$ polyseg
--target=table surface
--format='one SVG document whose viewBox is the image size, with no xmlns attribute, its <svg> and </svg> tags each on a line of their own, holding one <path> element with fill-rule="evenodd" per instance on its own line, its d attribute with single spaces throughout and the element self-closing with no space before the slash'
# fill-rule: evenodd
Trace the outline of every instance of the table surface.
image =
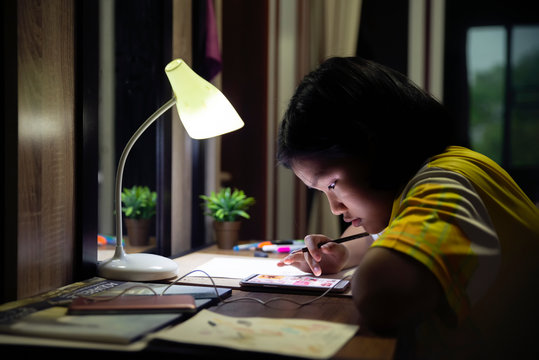
<svg viewBox="0 0 539 360">
<path fill-rule="evenodd" d="M 272 302 L 272 306 L 267 306 L 254 301 L 241 301 L 222 303 L 213 306 L 208 309 L 226 316 L 282 318 L 297 318 L 330 321 L 357 325 L 359 315 L 351 297 L 339 295 L 337 296 L 325 296 L 308 305 L 301 307 L 286 301 Z M 144 358 L 155 355 L 163 359 L 185 355 L 189 358 L 215 358 L 216 353 L 233 356 L 237 359 L 252 358 L 252 354 L 230 350 L 210 348 L 195 347 L 190 349 L 178 344 L 154 344 L 143 339 L 124 348 L 120 347 L 109 348 L 114 352 L 115 357 L 125 357 L 131 359 L 137 354 Z M 78 356 L 82 349 L 89 354 L 98 355 L 108 348 L 82 343 L 72 343 L 68 345 L 62 340 L 35 339 L 2 335 L 0 347 L 14 346 L 19 354 L 34 354 L 37 350 L 41 355 L 51 352 L 56 355 Z M 338 352 L 332 359 L 393 359 L 397 343 L 396 339 L 373 336 L 359 329 L 358 333 L 342 348 Z M 249 253 L 218 249 L 215 245 L 184 256 L 174 259 L 180 266 L 179 278 L 216 255 L 237 256 L 249 255 Z M 266 300 L 279 296 L 291 298 L 299 302 L 305 302 L 319 295 L 291 294 L 281 294 L 274 292 L 250 292 L 241 290 L 231 282 L 233 290 L 230 299 L 242 297 L 255 297 L 261 300 Z M 282 254 L 271 254 L 270 257 L 282 257 Z M 265 354 L 264 359 L 273 358 L 273 355 Z M 282 355 L 274 357 L 282 360 Z"/>
<path fill-rule="evenodd" d="M 350 296 L 325 296 L 311 304 L 301 307 L 289 302 L 276 302 L 274 306 L 269 307 L 254 301 L 238 301 L 214 306 L 208 309 L 223 315 L 253 317 L 260 316 L 272 318 L 299 318 L 331 321 L 357 325 L 359 316 L 358 312 Z M 385 338 L 370 335 L 361 330 L 335 355 L 334 359 L 393 359 L 397 342 L 395 338 Z M 249 292 L 241 290 L 233 290 L 231 298 L 246 297 L 255 297 L 264 301 L 277 296 L 284 296 L 292 298 L 300 303 L 312 299 L 316 295 L 288 294 L 284 295 L 273 292 Z M 199 254 L 235 256 L 245 256 L 246 251 L 222 250 L 213 245 L 197 252 L 195 255 Z M 190 271 L 190 266 L 185 267 L 185 262 L 181 262 L 184 268 L 182 272 Z M 283 257 L 283 254 L 270 254 L 269 257 Z M 178 261 L 183 260 L 179 257 Z"/>
</svg>

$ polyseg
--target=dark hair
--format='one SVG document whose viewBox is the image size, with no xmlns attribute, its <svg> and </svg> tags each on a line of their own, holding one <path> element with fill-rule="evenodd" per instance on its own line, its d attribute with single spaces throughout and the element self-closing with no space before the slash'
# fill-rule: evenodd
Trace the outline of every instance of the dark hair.
<svg viewBox="0 0 539 360">
<path fill-rule="evenodd" d="M 357 57 L 335 57 L 327 60 L 303 79 L 290 101 L 279 130 L 277 161 L 289 169 L 295 159 L 304 158 L 325 160 L 346 157 L 356 157 L 366 161 L 370 169 L 368 181 L 373 188 L 398 190 L 403 187 L 410 178 L 431 156 L 443 152 L 446 147 L 451 144 L 453 132 L 446 112 L 442 105 L 400 73 L 376 63 Z"/>
</svg>

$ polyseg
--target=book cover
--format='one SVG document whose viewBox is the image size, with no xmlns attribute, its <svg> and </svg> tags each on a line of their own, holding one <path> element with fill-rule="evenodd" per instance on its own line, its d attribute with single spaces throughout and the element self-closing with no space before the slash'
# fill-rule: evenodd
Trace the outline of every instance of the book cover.
<svg viewBox="0 0 539 360">
<path fill-rule="evenodd" d="M 191 314 L 166 313 L 160 314 L 119 314 L 97 315 L 68 315 L 68 307 L 74 299 L 96 295 L 103 296 L 114 296 L 120 294 L 124 297 L 129 296 L 161 294 L 191 295 L 195 300 L 197 311 L 218 302 L 222 298 L 228 297 L 231 293 L 231 289 L 221 288 L 162 284 L 129 282 L 110 280 L 97 277 L 88 280 L 79 282 L 33 297 L 0 305 L 0 333 L 34 336 L 48 338 L 79 340 L 123 344 L 129 343 L 147 334 L 170 324 L 182 321 Z"/>
<path fill-rule="evenodd" d="M 105 297 L 101 299 L 78 298 L 73 300 L 69 306 L 68 311 L 68 315 L 92 315 L 115 314 L 147 314 L 170 313 L 193 313 L 197 310 L 194 297 L 190 295 L 146 295 L 132 296 L 127 295 L 111 298 Z"/>
<path fill-rule="evenodd" d="M 9 325 L 0 325 L 0 329 L 4 332 L 11 334 L 49 338 L 57 338 L 69 340 L 77 340 L 121 344 L 128 344 L 140 338 L 146 334 L 152 332 L 181 319 L 184 314 L 134 314 L 112 315 L 67 315 L 67 307 L 57 306 L 35 312 Z"/>
</svg>

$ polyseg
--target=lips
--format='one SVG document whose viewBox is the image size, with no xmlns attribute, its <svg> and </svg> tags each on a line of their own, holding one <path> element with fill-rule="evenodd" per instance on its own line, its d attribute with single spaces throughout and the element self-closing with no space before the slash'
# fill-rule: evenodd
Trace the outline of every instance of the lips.
<svg viewBox="0 0 539 360">
<path fill-rule="evenodd" d="M 349 219 L 351 218 L 343 218 L 344 221 L 348 223 L 352 223 L 352 226 L 357 227 L 361 226 L 362 220 L 361 218 Z"/>
</svg>

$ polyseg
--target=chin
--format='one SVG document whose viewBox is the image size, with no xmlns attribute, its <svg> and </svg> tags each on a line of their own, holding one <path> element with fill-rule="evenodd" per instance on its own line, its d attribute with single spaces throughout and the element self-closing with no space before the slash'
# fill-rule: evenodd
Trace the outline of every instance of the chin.
<svg viewBox="0 0 539 360">
<path fill-rule="evenodd" d="M 365 229 L 365 231 L 369 233 L 370 234 L 377 234 L 384 230 L 385 227 L 384 227 L 369 225 L 362 224 L 361 226 Z"/>
</svg>

